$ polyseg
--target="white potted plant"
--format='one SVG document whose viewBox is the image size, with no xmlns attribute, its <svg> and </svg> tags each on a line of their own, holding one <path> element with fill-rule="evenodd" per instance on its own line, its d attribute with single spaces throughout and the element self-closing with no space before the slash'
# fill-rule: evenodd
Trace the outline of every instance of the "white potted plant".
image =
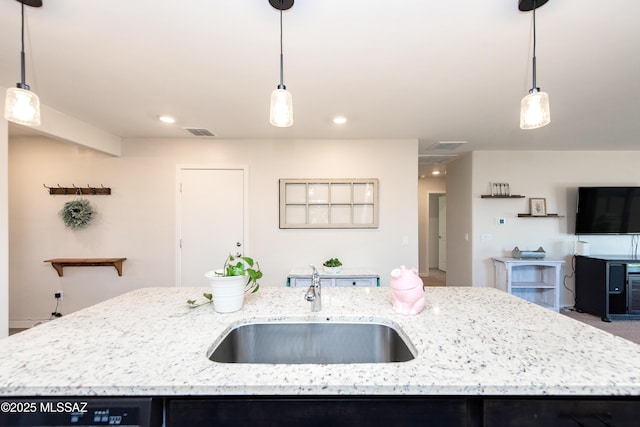
<svg viewBox="0 0 640 427">
<path fill-rule="evenodd" d="M 260 269 L 258 262 L 251 258 L 244 256 L 236 257 L 229 255 L 226 260 L 222 269 L 218 269 L 210 271 L 204 274 L 210 281 L 212 292 L 212 297 L 214 308 L 217 312 L 224 313 L 234 312 L 239 310 L 243 307 L 245 293 L 254 293 L 258 291 L 259 287 L 258 281 L 263 275 Z"/>
<path fill-rule="evenodd" d="M 327 260 L 323 263 L 324 271 L 328 274 L 336 274 L 340 272 L 341 271 L 342 265 L 341 261 L 337 258 L 329 258 L 331 259 Z"/>
</svg>

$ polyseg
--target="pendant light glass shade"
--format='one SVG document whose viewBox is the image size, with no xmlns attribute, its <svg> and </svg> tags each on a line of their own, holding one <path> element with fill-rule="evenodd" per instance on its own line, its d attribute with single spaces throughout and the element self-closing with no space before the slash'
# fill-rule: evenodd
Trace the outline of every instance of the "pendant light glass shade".
<svg viewBox="0 0 640 427">
<path fill-rule="evenodd" d="M 532 76 L 533 84 L 528 95 L 523 98 L 521 102 L 520 128 L 524 130 L 540 128 L 550 123 L 550 116 L 549 97 L 547 93 L 540 91 L 536 84 L 536 8 L 543 5 L 549 0 L 534 0 L 531 2 L 528 0 L 519 0 L 519 10 L 524 11 L 532 10 L 533 24 L 533 46 L 532 69 Z"/>
<path fill-rule="evenodd" d="M 293 123 L 293 110 L 292 95 L 284 88 L 278 88 L 272 92 L 271 96 L 270 117 L 270 123 L 277 127 L 290 127 Z"/>
<path fill-rule="evenodd" d="M 549 98 L 547 92 L 535 91 L 532 90 L 529 95 L 524 97 L 521 102 L 520 128 L 527 130 L 542 127 L 550 123 L 550 115 Z"/>
<path fill-rule="evenodd" d="M 7 89 L 5 101 L 5 119 L 20 124 L 30 126 L 38 126 L 41 124 L 40 111 L 40 105 L 39 98 L 35 93 L 28 90 L 16 87 Z"/>
<path fill-rule="evenodd" d="M 38 126 L 41 124 L 40 113 L 40 105 L 39 98 L 35 93 L 30 91 L 30 87 L 25 82 L 25 66 L 24 37 L 25 27 L 24 10 L 25 4 L 34 7 L 41 7 L 43 3 L 39 0 L 18 0 L 21 4 L 21 50 L 20 54 L 21 64 L 21 82 L 17 83 L 16 87 L 7 89 L 5 100 L 5 119 L 22 125 L 33 126 Z"/>
<path fill-rule="evenodd" d="M 270 110 L 270 122 L 273 126 L 280 127 L 290 127 L 293 123 L 293 105 L 291 93 L 287 91 L 283 81 L 284 70 L 283 51 L 283 44 L 282 15 L 283 11 L 292 7 L 294 0 L 269 0 L 270 4 L 279 11 L 280 25 L 280 82 L 276 89 L 271 93 Z"/>
</svg>

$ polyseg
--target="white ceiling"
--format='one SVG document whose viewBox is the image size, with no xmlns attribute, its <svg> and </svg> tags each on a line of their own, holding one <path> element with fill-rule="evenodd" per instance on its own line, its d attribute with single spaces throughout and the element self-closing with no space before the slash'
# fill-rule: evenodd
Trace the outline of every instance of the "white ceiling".
<svg viewBox="0 0 640 427">
<path fill-rule="evenodd" d="M 219 138 L 418 138 L 421 154 L 457 154 L 471 150 L 640 150 L 640 24 L 640 2 L 633 0 L 551 0 L 537 11 L 537 46 L 538 86 L 550 94 L 552 123 L 543 129 L 524 131 L 519 129 L 519 104 L 531 86 L 532 12 L 518 12 L 517 0 L 378 1 L 296 0 L 293 8 L 284 13 L 284 83 L 293 95 L 295 124 L 290 128 L 273 128 L 268 121 L 269 95 L 279 82 L 279 13 L 265 0 L 45 0 L 42 8 L 27 7 L 27 81 L 45 104 L 122 137 L 192 137 L 183 127 L 208 128 Z M 20 77 L 20 2 L 5 0 L 0 3 L 0 86 L 13 87 Z M 468 141 L 455 150 L 437 150 L 430 148 L 439 141 Z M 175 125 L 161 124 L 156 118 L 165 113 L 178 119 Z M 339 127 L 331 122 L 335 115 L 346 115 L 348 123 Z"/>
</svg>

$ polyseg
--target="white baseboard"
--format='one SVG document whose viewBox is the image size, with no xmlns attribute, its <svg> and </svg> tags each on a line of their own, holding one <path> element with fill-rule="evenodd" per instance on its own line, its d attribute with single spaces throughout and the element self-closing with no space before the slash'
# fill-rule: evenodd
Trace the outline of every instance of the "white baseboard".
<svg viewBox="0 0 640 427">
<path fill-rule="evenodd" d="M 41 323 L 45 323 L 49 321 L 49 319 L 35 320 L 29 319 L 31 320 L 10 320 L 9 323 L 9 328 L 17 328 L 21 329 L 30 328 L 36 326 L 36 325 Z"/>
</svg>

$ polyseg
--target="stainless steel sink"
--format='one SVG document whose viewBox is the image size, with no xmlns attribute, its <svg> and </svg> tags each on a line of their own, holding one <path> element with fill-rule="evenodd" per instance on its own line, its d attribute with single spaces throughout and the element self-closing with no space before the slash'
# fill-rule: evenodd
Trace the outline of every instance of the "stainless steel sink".
<svg viewBox="0 0 640 427">
<path fill-rule="evenodd" d="M 398 328 L 378 323 L 326 322 L 269 322 L 265 323 L 249 323 L 234 327 L 217 339 L 206 355 L 214 362 L 227 363 L 298 364 L 331 364 L 404 362 L 414 359 L 415 351 L 411 343 Z"/>
</svg>

